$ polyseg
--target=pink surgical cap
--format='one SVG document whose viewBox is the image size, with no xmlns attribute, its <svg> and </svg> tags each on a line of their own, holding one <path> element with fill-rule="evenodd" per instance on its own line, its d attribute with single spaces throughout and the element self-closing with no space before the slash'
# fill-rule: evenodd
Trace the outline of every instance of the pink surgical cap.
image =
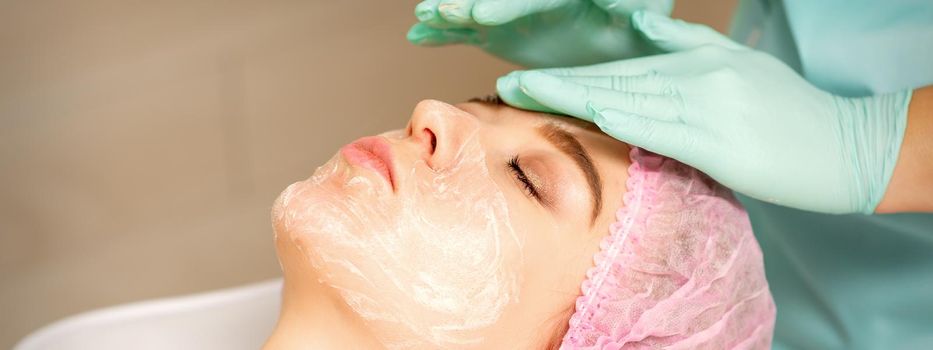
<svg viewBox="0 0 933 350">
<path fill-rule="evenodd" d="M 594 259 L 596 265 L 588 271 L 561 349 L 766 349 L 770 347 L 775 319 L 775 308 L 765 277 L 761 251 L 753 234 L 747 214 L 730 192 L 700 172 L 682 163 L 633 147 L 624 203 Z"/>
</svg>

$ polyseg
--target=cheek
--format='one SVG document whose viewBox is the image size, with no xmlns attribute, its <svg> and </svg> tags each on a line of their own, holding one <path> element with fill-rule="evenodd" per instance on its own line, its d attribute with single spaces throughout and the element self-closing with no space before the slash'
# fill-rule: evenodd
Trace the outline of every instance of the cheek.
<svg viewBox="0 0 933 350">
<path fill-rule="evenodd" d="M 494 325 L 506 307 L 518 299 L 522 262 L 521 240 L 513 227 L 504 194 L 490 176 L 479 148 L 463 152 L 468 157 L 445 173 L 435 173 L 423 166 L 413 167 L 405 178 L 413 180 L 396 194 L 382 192 L 367 178 L 355 175 L 329 163 L 319 169 L 311 179 L 290 186 L 278 199 L 274 208 L 273 219 L 278 241 L 298 247 L 324 283 L 333 287 L 353 310 L 360 314 L 387 345 L 413 344 L 430 347 L 447 347 L 482 342 L 485 329 Z"/>
<path fill-rule="evenodd" d="M 560 233 L 562 225 L 551 215 L 543 209 L 539 208 L 533 203 L 526 205 L 521 204 L 530 200 L 520 193 L 510 198 L 510 207 L 511 221 L 514 227 L 520 227 L 522 233 L 528 235 L 522 237 L 524 259 L 526 263 L 523 267 L 526 271 L 532 272 L 538 270 L 542 264 L 546 265 L 563 242 L 563 238 Z"/>
<path fill-rule="evenodd" d="M 546 300 L 543 307 L 547 314 L 551 315 L 567 306 L 562 303 L 578 295 L 587 268 L 592 265 L 593 255 L 598 248 L 598 239 L 591 237 L 591 233 L 575 224 L 571 220 L 555 219 L 548 215 L 533 215 L 522 220 L 526 221 L 525 227 L 533 236 L 527 240 L 523 251 L 525 258 L 524 272 L 523 299 L 533 299 Z M 558 308 L 551 312 L 552 307 Z"/>
<path fill-rule="evenodd" d="M 557 329 L 573 309 L 576 298 L 581 294 L 580 289 L 587 269 L 592 265 L 593 255 L 598 248 L 598 240 L 589 238 L 589 233 L 561 215 L 557 217 L 533 207 L 523 210 L 512 206 L 513 224 L 529 235 L 525 240 L 524 252 L 523 278 L 520 298 L 521 302 L 515 305 L 505 313 L 503 324 L 512 325 L 497 335 L 503 339 L 542 339 L 542 331 Z"/>
</svg>

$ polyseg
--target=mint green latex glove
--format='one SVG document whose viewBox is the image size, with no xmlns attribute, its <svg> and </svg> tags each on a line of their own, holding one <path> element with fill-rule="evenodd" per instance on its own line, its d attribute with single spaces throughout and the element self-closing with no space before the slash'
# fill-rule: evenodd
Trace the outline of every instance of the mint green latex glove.
<svg viewBox="0 0 933 350">
<path fill-rule="evenodd" d="M 416 45 L 433 46 L 464 43 L 474 45 L 500 58 L 528 67 L 548 67 L 589 64 L 646 55 L 657 51 L 634 32 L 629 21 L 631 14 L 637 10 L 648 10 L 669 15 L 674 0 L 426 0 L 416 6 L 415 13 L 419 21 L 408 32 L 407 39 Z"/>
<path fill-rule="evenodd" d="M 633 24 L 648 40 L 672 53 L 581 67 L 516 72 L 501 78 L 497 83 L 500 96 L 508 103 L 521 108 L 566 114 L 594 122 L 606 133 L 620 140 L 681 161 L 702 171 L 726 186 L 754 198 L 800 209 L 828 213 L 872 213 L 883 196 L 897 159 L 905 128 L 910 91 L 859 98 L 849 98 L 830 94 L 810 84 L 789 67 L 770 55 L 738 44 L 709 28 L 643 12 L 633 15 Z"/>
</svg>

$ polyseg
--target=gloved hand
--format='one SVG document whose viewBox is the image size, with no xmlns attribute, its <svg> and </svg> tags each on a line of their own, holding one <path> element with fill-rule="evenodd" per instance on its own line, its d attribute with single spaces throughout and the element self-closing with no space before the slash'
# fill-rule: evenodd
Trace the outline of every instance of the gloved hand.
<svg viewBox="0 0 933 350">
<path fill-rule="evenodd" d="M 669 15 L 674 0 L 425 0 L 416 7 L 415 13 L 420 23 L 414 25 L 407 34 L 408 40 L 418 45 L 431 46 L 464 43 L 475 45 L 491 54 L 526 67 L 547 67 L 589 64 L 645 55 L 657 52 L 633 31 L 629 22 L 630 15 L 637 10 L 648 10 Z"/>
<path fill-rule="evenodd" d="M 620 140 L 681 161 L 702 171 L 726 186 L 754 198 L 800 209 L 828 213 L 872 213 L 883 196 L 897 159 L 905 128 L 910 91 L 858 98 L 836 96 L 813 86 L 776 58 L 736 43 L 705 26 L 692 24 L 641 11 L 633 15 L 634 27 L 655 44 L 672 53 L 582 67 L 516 72 L 501 78 L 497 84 L 500 96 L 507 102 L 517 107 L 566 114 L 595 122 L 606 133 Z"/>
</svg>

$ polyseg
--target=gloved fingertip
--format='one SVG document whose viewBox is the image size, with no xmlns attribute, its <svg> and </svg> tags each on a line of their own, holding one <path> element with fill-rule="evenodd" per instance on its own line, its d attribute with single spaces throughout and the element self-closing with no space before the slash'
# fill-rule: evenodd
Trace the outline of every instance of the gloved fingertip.
<svg viewBox="0 0 933 350">
<path fill-rule="evenodd" d="M 492 0 L 493 1 L 482 1 L 477 3 L 473 6 L 471 14 L 474 21 L 479 24 L 486 26 L 496 26 L 510 21 L 515 18 L 509 15 L 509 10 L 503 8 L 509 4 L 506 4 L 505 2 Z"/>
<path fill-rule="evenodd" d="M 522 71 L 514 71 L 498 78 L 496 82 L 496 87 L 497 91 L 501 94 L 519 89 L 519 84 L 518 77 Z"/>
<path fill-rule="evenodd" d="M 433 1 L 428 0 L 420 3 L 415 7 L 415 15 L 417 19 L 421 22 L 426 22 L 436 18 L 437 12 Z"/>
<path fill-rule="evenodd" d="M 605 133 L 610 134 L 613 130 L 610 124 L 604 115 L 598 114 L 592 118 L 592 122 L 602 131 Z"/>
<path fill-rule="evenodd" d="M 534 87 L 549 86 L 556 83 L 559 83 L 559 79 L 548 74 L 532 70 L 523 72 L 518 76 L 519 84 L 523 90 L 533 86 Z"/>
<path fill-rule="evenodd" d="M 595 119 L 597 116 L 601 116 L 600 110 L 601 112 L 602 108 L 597 107 L 596 104 L 589 100 L 586 104 L 586 110 L 589 115 Z"/>
<path fill-rule="evenodd" d="M 566 83 L 558 77 L 548 74 L 536 71 L 526 71 L 518 77 L 521 91 L 532 98 L 541 101 L 567 101 L 570 96 L 575 96 L 585 93 L 580 91 L 581 87 L 574 84 Z M 582 108 L 583 100 L 576 102 L 580 104 L 577 115 L 585 112 Z M 570 113 L 570 110 L 564 110 L 563 113 Z"/>
<path fill-rule="evenodd" d="M 438 6 L 437 11 L 444 19 L 451 23 L 460 24 L 466 24 L 472 22 L 470 15 L 470 8 L 462 2 L 443 2 Z"/>
<path fill-rule="evenodd" d="M 630 16 L 631 22 L 634 28 L 642 31 L 645 24 L 644 21 L 645 11 L 641 10 L 637 11 L 636 11 Z"/>
<path fill-rule="evenodd" d="M 497 92 L 502 100 L 508 104 L 517 108 L 542 112 L 551 113 L 557 112 L 543 105 L 532 98 L 522 91 L 519 84 L 519 78 L 525 71 L 514 71 L 497 79 Z"/>
<path fill-rule="evenodd" d="M 606 109 L 591 101 L 586 103 L 586 109 L 589 115 L 589 120 L 598 126 L 600 129 L 605 131 L 606 129 L 610 128 L 612 123 L 607 119 L 604 112 Z"/>
<path fill-rule="evenodd" d="M 452 44 L 463 43 L 474 44 L 478 43 L 477 33 L 471 29 L 466 28 L 454 29 L 441 29 L 433 28 L 422 23 L 417 23 L 409 31 L 406 38 L 414 44 L 422 46 L 438 46 Z"/>
<path fill-rule="evenodd" d="M 406 39 L 410 42 L 417 45 L 421 45 L 425 44 L 426 39 L 430 36 L 431 29 L 427 27 L 420 23 L 419 23 L 412 26 L 409 30 L 406 35 Z"/>
<path fill-rule="evenodd" d="M 614 13 L 619 13 L 626 10 L 626 5 L 625 7 L 622 0 L 591 0 L 594 4 L 607 12 Z"/>
<path fill-rule="evenodd" d="M 663 26 L 667 24 L 670 20 L 670 18 L 666 16 L 649 11 L 639 10 L 634 13 L 631 17 L 632 24 L 635 29 L 643 34 L 647 39 L 658 39 L 663 33 Z"/>
</svg>

